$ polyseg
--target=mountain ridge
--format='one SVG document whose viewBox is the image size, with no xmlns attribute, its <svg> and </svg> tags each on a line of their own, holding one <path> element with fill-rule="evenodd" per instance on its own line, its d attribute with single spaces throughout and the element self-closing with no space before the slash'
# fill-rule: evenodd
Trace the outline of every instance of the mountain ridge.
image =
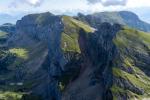
<svg viewBox="0 0 150 100">
<path fill-rule="evenodd" d="M 148 67 L 150 60 L 149 54 L 150 48 L 150 37 L 149 33 L 139 31 L 130 27 L 123 25 L 115 20 L 112 25 L 111 17 L 108 22 L 103 22 L 87 17 L 91 20 L 85 20 L 86 16 L 80 17 L 72 17 L 63 15 L 61 16 L 54 15 L 48 12 L 44 13 L 36 14 L 31 14 L 24 17 L 16 23 L 15 30 L 11 35 L 7 37 L 0 50 L 0 66 L 1 71 L 0 76 L 1 76 L 0 81 L 1 91 L 6 91 L 2 93 L 2 94 L 6 100 L 10 96 L 13 100 L 17 99 L 22 100 L 88 100 L 127 100 L 149 98 L 149 84 L 150 80 L 149 67 Z M 2 38 L 0 34 L 0 40 L 8 34 L 2 34 Z"/>
<path fill-rule="evenodd" d="M 115 12 L 98 12 L 93 14 L 85 15 L 81 13 L 79 13 L 77 19 L 78 19 L 91 25 L 94 27 L 96 27 L 100 24 L 104 22 L 107 22 L 112 24 L 114 23 L 118 23 L 122 25 L 126 25 L 131 27 L 142 31 L 149 32 L 150 30 L 150 24 L 145 22 L 141 20 L 140 19 L 136 14 L 128 11 L 121 11 L 117 12 L 113 11 Z"/>
</svg>

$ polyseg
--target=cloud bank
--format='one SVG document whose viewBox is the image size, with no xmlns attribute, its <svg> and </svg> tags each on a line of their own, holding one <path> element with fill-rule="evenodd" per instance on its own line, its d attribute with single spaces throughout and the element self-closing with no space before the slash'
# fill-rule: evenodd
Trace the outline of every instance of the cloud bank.
<svg viewBox="0 0 150 100">
<path fill-rule="evenodd" d="M 103 6 L 119 6 L 117 5 L 125 6 L 127 4 L 127 0 L 86 0 L 91 4 L 101 3 Z"/>
</svg>

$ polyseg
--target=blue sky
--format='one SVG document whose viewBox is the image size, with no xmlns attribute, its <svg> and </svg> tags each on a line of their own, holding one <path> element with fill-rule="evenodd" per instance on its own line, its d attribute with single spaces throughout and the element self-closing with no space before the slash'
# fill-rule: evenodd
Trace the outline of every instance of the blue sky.
<svg viewBox="0 0 150 100">
<path fill-rule="evenodd" d="M 134 12 L 139 15 L 141 19 L 150 23 L 150 0 L 0 0 L 0 14 L 8 14 L 14 16 L 22 16 L 26 14 L 33 13 L 37 13 L 49 11 L 55 14 L 66 14 L 73 15 L 79 12 L 81 12 L 87 14 L 96 12 L 109 11 L 113 11 L 128 10 Z"/>
</svg>

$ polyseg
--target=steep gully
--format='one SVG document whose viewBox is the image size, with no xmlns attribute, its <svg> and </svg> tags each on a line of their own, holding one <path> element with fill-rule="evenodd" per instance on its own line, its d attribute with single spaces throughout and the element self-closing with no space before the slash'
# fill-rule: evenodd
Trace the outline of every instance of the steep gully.
<svg viewBox="0 0 150 100">
<path fill-rule="evenodd" d="M 63 100 L 84 100 L 82 99 L 91 100 L 95 98 L 96 99 L 101 100 L 110 100 L 112 99 L 112 95 L 109 89 L 110 89 L 111 86 L 113 81 L 112 76 L 112 71 L 113 61 L 112 63 L 113 58 L 117 55 L 117 50 L 115 46 L 112 41 L 115 36 L 115 34 L 119 31 L 121 27 L 117 24 L 111 25 L 108 23 L 104 23 L 101 25 L 97 27 L 99 27 L 97 31 L 96 32 L 87 34 L 83 29 L 80 30 L 79 35 L 79 43 L 81 51 L 82 61 L 81 65 L 80 66 L 80 73 L 76 79 L 70 82 L 66 89 L 63 93 L 62 96 Z M 50 61 L 48 69 L 49 77 L 48 79 L 52 79 L 51 80 L 50 84 L 54 84 L 49 87 L 51 92 L 48 92 L 55 95 L 49 97 L 51 98 L 51 97 L 55 100 L 61 100 L 61 92 L 55 88 L 53 87 L 58 87 L 58 80 L 60 76 L 61 78 L 61 72 L 65 71 L 65 68 L 61 67 L 61 61 L 56 61 L 59 59 L 63 59 L 63 57 L 59 55 L 51 55 L 54 54 L 59 54 L 57 53 L 52 53 L 52 51 L 51 46 L 49 49 L 51 52 L 49 52 L 49 61 Z M 97 87 L 97 96 L 95 97 L 93 96 L 96 94 L 90 94 L 90 91 L 95 91 L 91 89 L 93 86 Z M 81 89 L 84 93 L 79 92 L 81 91 L 75 92 L 78 87 L 81 88 Z M 61 49 L 55 49 L 53 46 L 53 50 L 56 52 L 60 50 Z M 85 87 L 86 90 L 87 88 L 87 91 L 83 91 Z M 60 45 L 58 44 L 56 48 Z M 83 84 L 86 82 L 86 85 Z M 90 98 L 90 97 L 94 97 L 94 98 Z M 51 58 L 54 57 L 54 59 Z M 77 84 L 81 83 L 80 84 L 80 85 Z M 54 69 L 53 71 L 51 70 Z M 87 93 L 88 95 L 85 94 Z"/>
</svg>

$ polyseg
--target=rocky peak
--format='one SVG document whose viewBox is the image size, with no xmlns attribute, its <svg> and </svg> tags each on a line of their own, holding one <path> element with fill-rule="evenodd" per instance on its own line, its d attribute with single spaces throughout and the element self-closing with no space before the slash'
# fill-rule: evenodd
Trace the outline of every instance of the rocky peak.
<svg viewBox="0 0 150 100">
<path fill-rule="evenodd" d="M 48 35 L 51 35 L 50 38 L 54 38 L 52 37 L 57 34 L 54 33 L 61 33 L 63 26 L 61 20 L 62 19 L 58 16 L 56 16 L 48 12 L 44 13 L 38 14 L 31 14 L 24 17 L 22 19 L 18 21 L 17 22 L 16 26 L 18 33 L 28 34 L 30 36 L 38 40 L 43 40 L 47 39 Z M 49 34 L 50 33 L 52 34 Z"/>
</svg>

